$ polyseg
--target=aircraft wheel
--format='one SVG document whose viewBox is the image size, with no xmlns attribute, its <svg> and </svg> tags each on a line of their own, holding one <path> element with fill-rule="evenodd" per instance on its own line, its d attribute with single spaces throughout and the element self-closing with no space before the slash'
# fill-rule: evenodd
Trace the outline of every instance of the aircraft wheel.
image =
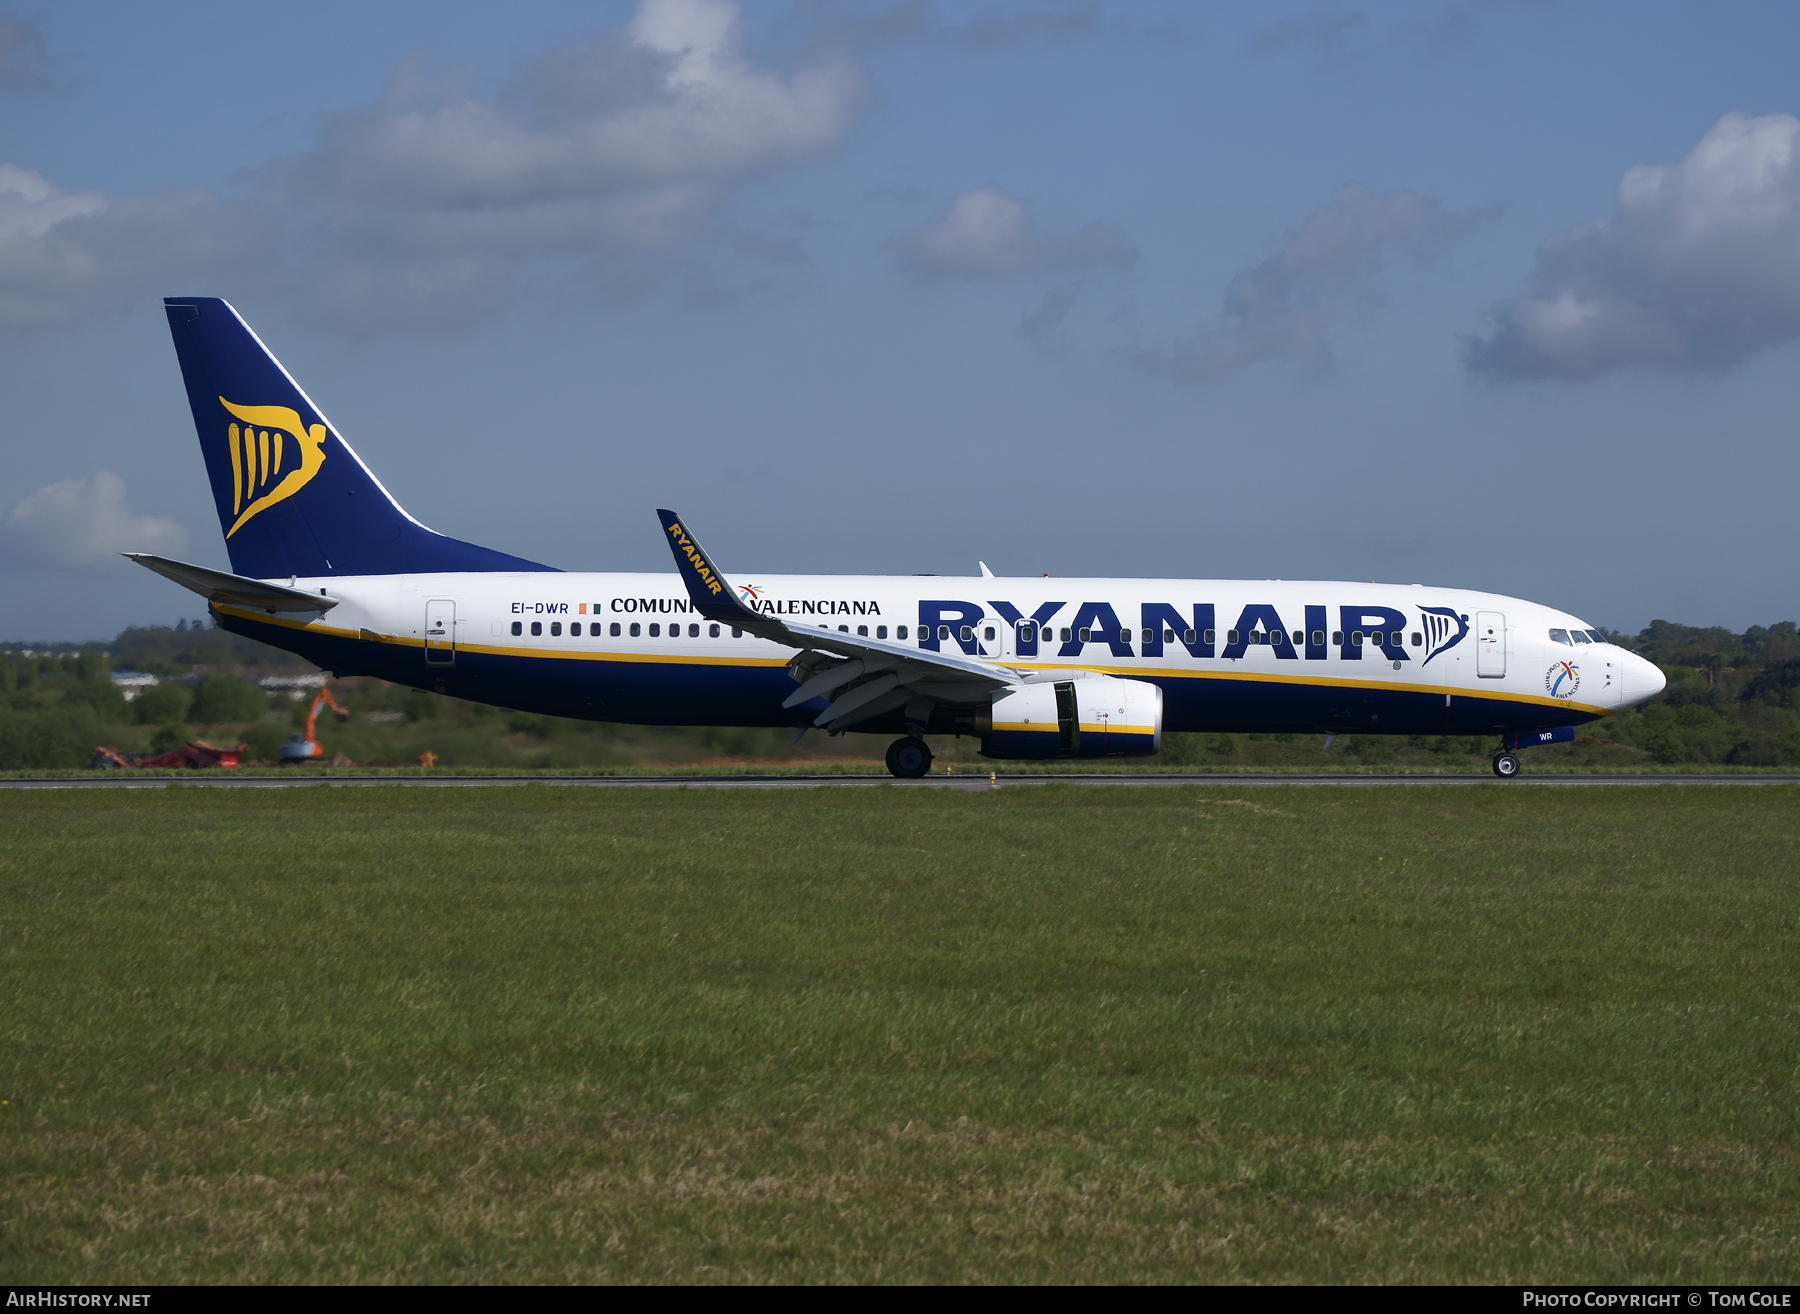
<svg viewBox="0 0 1800 1314">
<path fill-rule="evenodd" d="M 891 774 L 898 778 L 919 778 L 925 776 L 931 768 L 933 757 L 929 748 L 922 738 L 909 736 L 894 741 L 886 752 L 886 764 Z"/>
<path fill-rule="evenodd" d="M 1520 773 L 1522 764 L 1518 756 L 1514 753 L 1506 752 L 1496 755 L 1492 760 L 1492 769 L 1495 775 L 1502 779 L 1510 779 L 1515 777 Z"/>
</svg>

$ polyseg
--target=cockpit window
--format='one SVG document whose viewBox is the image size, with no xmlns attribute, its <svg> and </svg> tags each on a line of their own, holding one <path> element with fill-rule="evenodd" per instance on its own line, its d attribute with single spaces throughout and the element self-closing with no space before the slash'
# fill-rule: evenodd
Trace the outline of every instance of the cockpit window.
<svg viewBox="0 0 1800 1314">
<path fill-rule="evenodd" d="M 1608 642 L 1602 633 L 1596 630 L 1590 630 L 1586 632 L 1595 644 L 1604 644 Z"/>
<path fill-rule="evenodd" d="M 1586 645 L 1592 642 L 1587 632 L 1578 629 L 1571 632 L 1571 636 L 1577 645 Z"/>
<path fill-rule="evenodd" d="M 1548 631 L 1552 642 L 1568 646 L 1573 646 L 1568 630 L 1553 628 Z"/>
</svg>

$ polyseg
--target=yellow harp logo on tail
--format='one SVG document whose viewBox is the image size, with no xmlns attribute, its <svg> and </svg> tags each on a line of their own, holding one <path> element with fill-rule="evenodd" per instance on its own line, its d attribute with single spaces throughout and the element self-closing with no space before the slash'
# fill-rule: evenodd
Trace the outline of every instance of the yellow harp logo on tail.
<svg viewBox="0 0 1800 1314">
<path fill-rule="evenodd" d="M 226 535 L 227 539 L 259 512 L 297 493 L 317 474 L 325 459 L 323 445 L 327 431 L 323 424 L 304 425 L 294 409 L 278 406 L 239 406 L 220 396 L 221 405 L 245 424 L 229 424 L 228 438 L 233 476 L 233 523 Z M 287 449 L 287 438 L 291 436 L 294 446 L 291 456 Z"/>
</svg>

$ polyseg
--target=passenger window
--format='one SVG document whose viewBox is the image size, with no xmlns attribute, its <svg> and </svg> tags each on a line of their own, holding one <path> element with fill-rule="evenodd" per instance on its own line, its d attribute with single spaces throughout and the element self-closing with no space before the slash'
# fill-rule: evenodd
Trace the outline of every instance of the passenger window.
<svg viewBox="0 0 1800 1314">
<path fill-rule="evenodd" d="M 1017 641 L 1022 644 L 1031 644 L 1034 640 L 1033 628 L 1028 624 L 1020 624 L 1017 629 Z"/>
<path fill-rule="evenodd" d="M 1141 641 L 1145 644 L 1152 644 L 1155 640 L 1155 631 L 1151 628 L 1144 628 L 1142 631 Z"/>
<path fill-rule="evenodd" d="M 940 641 L 948 640 L 950 636 L 949 633 L 949 627 L 946 625 L 940 625 L 938 628 L 937 636 Z"/>
<path fill-rule="evenodd" d="M 1063 643 L 1067 643 L 1071 641 L 1071 631 L 1069 627 L 1060 627 L 1060 637 L 1059 641 Z"/>
<path fill-rule="evenodd" d="M 861 637 L 868 637 L 868 629 L 867 625 L 859 625 L 857 629 L 857 634 Z"/>
<path fill-rule="evenodd" d="M 741 629 L 734 627 L 731 631 L 731 637 L 735 639 L 742 637 L 743 632 Z"/>
<path fill-rule="evenodd" d="M 617 638 L 621 632 L 621 627 L 619 622 L 613 622 L 610 626 L 610 635 Z"/>
<path fill-rule="evenodd" d="M 630 637 L 640 637 L 640 624 L 636 622 L 631 622 L 629 628 Z"/>
<path fill-rule="evenodd" d="M 996 632 L 994 627 L 985 627 L 984 636 L 986 640 L 991 641 L 995 639 Z"/>
<path fill-rule="evenodd" d="M 518 636 L 522 634 L 522 623 L 516 621 L 511 623 L 511 635 Z"/>
<path fill-rule="evenodd" d="M 721 631 L 720 626 L 715 623 L 709 625 L 708 636 L 715 639 L 720 637 Z"/>
<path fill-rule="evenodd" d="M 531 623 L 530 632 L 532 636 L 541 636 L 542 632 L 542 623 L 535 621 Z"/>
<path fill-rule="evenodd" d="M 1550 641 L 1566 646 L 1573 646 L 1567 630 L 1556 628 L 1550 628 L 1549 633 Z"/>
<path fill-rule="evenodd" d="M 888 628 L 884 625 L 877 627 L 876 638 L 885 640 L 888 636 Z"/>
<path fill-rule="evenodd" d="M 1404 632 L 1392 632 L 1389 637 L 1389 646 L 1403 646 Z"/>
<path fill-rule="evenodd" d="M 648 627 L 648 637 L 660 637 L 660 623 L 650 623 Z"/>
<path fill-rule="evenodd" d="M 1204 635 L 1204 642 L 1208 645 L 1213 645 L 1216 641 L 1216 630 L 1212 629 L 1207 629 Z"/>
<path fill-rule="evenodd" d="M 1195 642 L 1195 631 L 1191 628 L 1183 631 L 1183 642 L 1187 645 L 1193 645 Z"/>
<path fill-rule="evenodd" d="M 1362 646 L 1365 637 L 1361 631 L 1355 631 L 1350 634 L 1351 646 Z"/>
<path fill-rule="evenodd" d="M 908 638 L 908 627 L 903 625 L 896 628 L 896 637 L 901 640 Z"/>
<path fill-rule="evenodd" d="M 698 623 L 691 623 L 689 626 L 689 637 L 698 638 L 700 628 Z"/>
<path fill-rule="evenodd" d="M 1303 645 L 1305 637 L 1304 632 L 1300 631 L 1294 631 L 1290 637 L 1293 646 L 1298 647 Z"/>
<path fill-rule="evenodd" d="M 1130 642 L 1131 636 L 1129 629 L 1121 629 L 1119 637 L 1121 644 L 1127 644 Z"/>
<path fill-rule="evenodd" d="M 967 642 L 973 638 L 973 632 L 971 627 L 967 626 L 960 626 L 960 639 Z"/>
<path fill-rule="evenodd" d="M 1091 641 L 1091 628 L 1080 628 L 1078 631 L 1079 642 L 1086 643 Z"/>
<path fill-rule="evenodd" d="M 1240 637 L 1239 632 L 1234 629 L 1227 631 L 1227 642 L 1228 646 L 1238 644 Z"/>
<path fill-rule="evenodd" d="M 553 637 L 560 637 L 562 630 L 562 626 L 560 622 L 552 622 L 550 628 L 550 632 Z"/>
<path fill-rule="evenodd" d="M 849 633 L 849 628 L 847 624 L 845 625 L 839 625 L 838 628 L 839 632 Z"/>
<path fill-rule="evenodd" d="M 1311 636 L 1312 646 L 1325 646 L 1325 633 L 1322 631 L 1313 631 Z"/>
<path fill-rule="evenodd" d="M 1412 646 L 1417 647 L 1423 646 L 1423 638 L 1421 632 L 1413 632 L 1411 638 Z"/>
<path fill-rule="evenodd" d="M 1591 640 L 1583 630 L 1572 630 L 1571 635 L 1577 645 L 1591 644 Z"/>
</svg>

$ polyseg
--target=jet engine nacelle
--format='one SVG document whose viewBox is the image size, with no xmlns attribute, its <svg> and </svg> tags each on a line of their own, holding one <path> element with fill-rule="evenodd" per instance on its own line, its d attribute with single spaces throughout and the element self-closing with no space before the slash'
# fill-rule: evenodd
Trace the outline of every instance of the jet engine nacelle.
<svg viewBox="0 0 1800 1314">
<path fill-rule="evenodd" d="M 984 757 L 1011 759 L 1081 758 L 1154 755 L 1161 745 L 1163 699 L 1161 687 L 1148 682 L 1103 676 L 1073 680 L 1014 685 L 993 695 L 988 713 L 977 719 Z"/>
</svg>

